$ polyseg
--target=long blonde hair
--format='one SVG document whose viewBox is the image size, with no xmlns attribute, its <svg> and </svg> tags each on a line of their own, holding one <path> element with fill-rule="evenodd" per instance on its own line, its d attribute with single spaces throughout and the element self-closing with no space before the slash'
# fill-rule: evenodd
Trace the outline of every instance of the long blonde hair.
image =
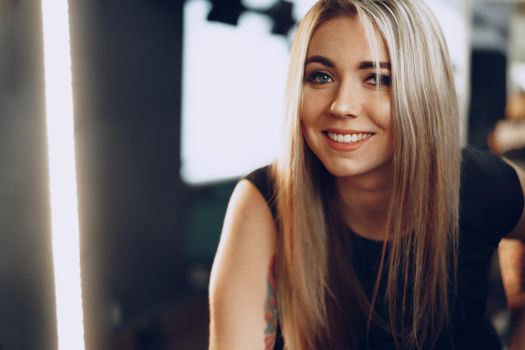
<svg viewBox="0 0 525 350">
<path fill-rule="evenodd" d="M 277 288 L 281 328 L 287 350 L 337 348 L 343 335 L 337 323 L 343 319 L 341 314 L 342 296 L 355 302 L 351 309 L 358 319 L 365 309 L 370 327 L 381 274 L 377 278 L 372 301 L 366 298 L 351 267 L 344 264 L 350 251 L 341 242 L 341 231 L 346 228 L 330 208 L 337 205 L 333 178 L 309 149 L 303 139 L 300 120 L 304 65 L 310 40 L 319 25 L 337 16 L 358 16 L 368 33 L 377 31 L 386 44 L 391 62 L 392 78 L 391 93 L 394 145 L 391 197 L 387 225 L 388 254 L 384 243 L 380 270 L 388 271 L 385 299 L 388 305 L 390 328 L 398 348 L 420 348 L 435 343 L 438 335 L 448 324 L 456 280 L 460 173 L 460 154 L 458 108 L 448 51 L 439 25 L 427 7 L 420 0 L 320 0 L 306 15 L 299 25 L 292 47 L 287 92 L 285 153 L 274 165 L 279 233 L 276 264 Z M 407 294 L 408 289 L 412 291 L 410 301 Z"/>
</svg>

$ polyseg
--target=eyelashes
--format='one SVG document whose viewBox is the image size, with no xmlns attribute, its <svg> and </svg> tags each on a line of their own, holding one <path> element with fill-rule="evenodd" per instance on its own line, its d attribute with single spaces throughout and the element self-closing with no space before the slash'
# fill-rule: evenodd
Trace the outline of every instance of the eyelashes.
<svg viewBox="0 0 525 350">
<path fill-rule="evenodd" d="M 391 86 L 391 80 L 390 76 L 383 74 L 374 74 L 367 77 L 366 82 L 371 85 L 380 87 L 383 86 Z"/>
<path fill-rule="evenodd" d="M 306 80 L 309 82 L 316 84 L 324 84 L 328 83 L 333 82 L 333 80 L 330 74 L 326 73 L 327 72 L 314 71 L 306 76 Z"/>
<path fill-rule="evenodd" d="M 315 85 L 321 85 L 331 83 L 335 81 L 330 74 L 326 72 L 320 71 L 315 71 L 305 75 L 305 81 L 311 83 Z M 370 74 L 365 78 L 364 83 L 368 85 L 381 88 L 382 87 L 387 87 L 391 86 L 391 78 L 389 75 L 380 73 L 378 74 Z"/>
</svg>

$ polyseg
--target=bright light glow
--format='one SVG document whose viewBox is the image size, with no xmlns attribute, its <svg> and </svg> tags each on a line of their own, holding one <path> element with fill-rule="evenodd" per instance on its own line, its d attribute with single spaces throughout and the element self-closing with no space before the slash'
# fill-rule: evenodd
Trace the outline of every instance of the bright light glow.
<svg viewBox="0 0 525 350">
<path fill-rule="evenodd" d="M 183 66 L 182 140 L 181 149 L 182 165 L 181 176 L 188 183 L 199 184 L 238 177 L 260 166 L 270 163 L 280 151 L 285 80 L 287 73 L 289 47 L 285 37 L 270 34 L 271 23 L 268 17 L 252 13 L 243 13 L 237 27 L 205 20 L 211 5 L 206 1 L 193 0 L 185 3 Z"/>
<path fill-rule="evenodd" d="M 84 350 L 84 344 L 79 249 L 79 231 L 76 193 L 77 193 L 75 165 L 72 88 L 71 79 L 71 64 L 69 38 L 69 24 L 67 0 L 42 0 L 46 105 L 50 191 L 53 259 L 55 283 L 58 344 L 59 350 Z"/>
<path fill-rule="evenodd" d="M 510 75 L 510 79 L 513 86 L 514 87 L 521 91 L 525 91 L 525 63 L 518 62 L 514 62 L 511 64 Z"/>
<path fill-rule="evenodd" d="M 461 3 L 456 1 L 430 0 L 425 0 L 433 12 L 441 26 L 446 40 L 451 60 L 454 67 L 454 74 L 456 90 L 458 97 L 460 116 L 460 131 L 462 142 L 466 142 L 467 118 L 467 114 L 470 96 L 469 85 L 470 58 L 469 30 L 471 21 L 468 12 L 468 2 Z"/>
<path fill-rule="evenodd" d="M 241 0 L 242 4 L 247 7 L 251 9 L 265 9 L 270 7 L 275 4 L 278 0 Z"/>
<path fill-rule="evenodd" d="M 294 3 L 293 14 L 294 18 L 298 21 L 304 17 L 304 16 L 307 12 L 317 1 L 318 0 L 290 0 L 292 1 L 289 1 Z"/>
</svg>

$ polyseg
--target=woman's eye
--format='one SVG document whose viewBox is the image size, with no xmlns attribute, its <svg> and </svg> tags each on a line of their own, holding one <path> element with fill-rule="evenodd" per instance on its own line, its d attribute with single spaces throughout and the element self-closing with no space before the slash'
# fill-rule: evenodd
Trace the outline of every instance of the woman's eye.
<svg viewBox="0 0 525 350">
<path fill-rule="evenodd" d="M 316 84 L 323 84 L 332 82 L 332 79 L 330 75 L 326 73 L 320 72 L 313 72 L 315 73 L 311 73 L 308 77 L 307 80 Z"/>
<path fill-rule="evenodd" d="M 369 76 L 366 81 L 368 84 L 381 87 L 382 86 L 390 86 L 391 84 L 391 79 L 389 76 L 382 74 L 375 74 L 370 76 Z"/>
</svg>

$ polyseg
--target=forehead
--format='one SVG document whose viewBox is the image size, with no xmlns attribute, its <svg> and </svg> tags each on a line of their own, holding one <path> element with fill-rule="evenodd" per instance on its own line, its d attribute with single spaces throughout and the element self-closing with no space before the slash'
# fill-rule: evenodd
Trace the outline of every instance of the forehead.
<svg viewBox="0 0 525 350">
<path fill-rule="evenodd" d="M 365 28 L 361 20 L 356 16 L 338 16 L 320 24 L 314 32 L 311 38 L 308 49 L 308 56 L 317 55 L 329 55 L 333 58 L 348 56 L 352 56 L 359 59 L 371 61 L 374 57 Z M 370 32 L 377 42 L 378 58 L 381 61 L 388 61 L 388 52 L 384 41 L 377 31 L 372 29 Z"/>
</svg>

